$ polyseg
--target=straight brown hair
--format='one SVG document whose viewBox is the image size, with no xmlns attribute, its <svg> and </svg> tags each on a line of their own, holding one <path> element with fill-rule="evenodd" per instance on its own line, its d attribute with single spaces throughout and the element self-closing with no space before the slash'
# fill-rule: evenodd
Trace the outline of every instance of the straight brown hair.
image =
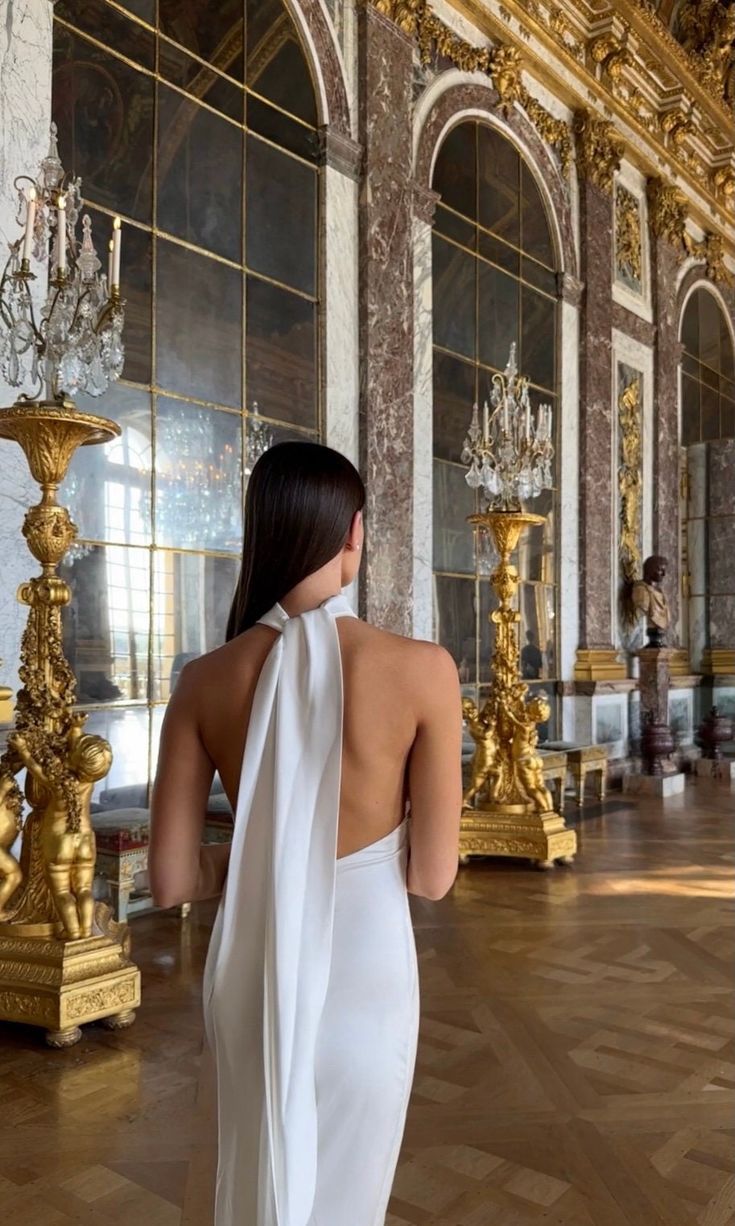
<svg viewBox="0 0 735 1226">
<path fill-rule="evenodd" d="M 256 462 L 248 484 L 245 502 L 242 564 L 228 619 L 226 637 L 228 641 L 253 625 L 297 584 L 335 557 L 345 545 L 354 515 L 365 504 L 365 488 L 359 473 L 350 460 L 331 448 L 314 442 L 289 441 L 273 445 Z"/>
</svg>

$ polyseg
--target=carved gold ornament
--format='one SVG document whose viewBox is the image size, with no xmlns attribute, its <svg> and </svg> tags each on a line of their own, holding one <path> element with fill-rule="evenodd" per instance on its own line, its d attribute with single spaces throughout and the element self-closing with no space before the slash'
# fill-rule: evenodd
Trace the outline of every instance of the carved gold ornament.
<svg viewBox="0 0 735 1226">
<path fill-rule="evenodd" d="M 642 432 L 641 375 L 637 373 L 619 392 L 618 401 L 619 463 L 618 472 L 619 516 L 619 559 L 621 576 L 626 587 L 630 587 L 639 575 L 641 564 L 642 451 Z"/>
<path fill-rule="evenodd" d="M 732 101 L 733 51 L 735 44 L 735 3 L 724 3 L 720 0 L 685 0 L 677 12 L 677 34 L 684 49 L 690 53 L 699 79 L 711 93 L 727 101 Z"/>
<path fill-rule="evenodd" d="M 614 177 L 618 169 L 625 150 L 624 144 L 617 136 L 612 122 L 595 117 L 588 110 L 577 111 L 575 118 L 574 129 L 577 139 L 577 164 L 579 173 L 594 183 L 603 191 L 612 191 Z"/>
<path fill-rule="evenodd" d="M 649 178 L 647 184 L 648 215 L 652 231 L 656 237 L 666 239 L 675 246 L 683 246 L 687 212 L 687 198 L 680 189 L 667 183 L 662 178 Z"/>
<path fill-rule="evenodd" d="M 518 634 L 520 613 L 513 607 L 519 582 L 518 570 L 510 560 L 526 527 L 543 523 L 543 517 L 519 511 L 489 511 L 468 517 L 477 530 L 490 532 L 500 559 L 490 578 L 499 603 L 489 616 L 496 629 L 490 695 L 480 711 L 471 699 L 463 700 L 463 712 L 476 746 L 470 772 L 470 783 L 465 791 L 459 850 L 463 858 L 475 852 L 513 856 L 528 856 L 548 868 L 555 860 L 571 861 L 577 848 L 574 832 L 566 829 L 563 817 L 555 812 L 553 799 L 545 784 L 542 759 L 538 751 L 538 724 L 550 718 L 550 707 L 546 696 L 539 693 L 528 699 L 529 686 L 521 679 Z M 471 807 L 478 799 L 482 801 L 479 810 Z"/>
<path fill-rule="evenodd" d="M 77 1022 L 117 1013 L 119 1024 L 130 1024 L 140 992 L 140 974 L 128 958 L 126 940 L 98 911 L 97 928 L 92 890 L 96 856 L 90 806 L 94 785 L 108 773 L 112 759 L 110 744 L 100 736 L 83 732 L 87 715 L 74 712 L 76 682 L 62 649 L 61 609 L 71 600 L 71 589 L 55 572 L 77 531 L 66 509 L 56 502 L 56 494 L 76 446 L 109 440 L 121 432 L 115 422 L 76 410 L 72 403 L 62 398 L 51 402 L 22 402 L 0 412 L 0 437 L 19 442 L 42 492 L 41 502 L 27 511 L 23 531 L 31 552 L 41 565 L 41 573 L 19 586 L 18 599 L 30 609 L 21 644 L 20 680 L 14 723 L 0 762 L 0 1018 L 48 1027 L 52 1046 L 66 1046 L 81 1037 Z M 24 792 L 30 811 L 22 826 L 22 848 L 19 861 L 9 851 L 20 830 L 24 797 L 14 777 L 23 769 L 26 773 Z M 86 989 L 78 994 L 69 992 L 71 982 Z"/>
<path fill-rule="evenodd" d="M 639 200 L 636 196 L 618 182 L 615 192 L 615 256 L 616 270 L 633 281 L 642 284 L 642 239 Z"/>
<path fill-rule="evenodd" d="M 724 242 L 719 234 L 708 233 L 702 241 L 695 240 L 686 230 L 683 237 L 683 244 L 686 251 L 691 257 L 705 262 L 707 276 L 712 280 L 731 287 L 735 284 L 735 280 L 724 262 Z"/>
<path fill-rule="evenodd" d="M 624 69 L 632 67 L 634 61 L 621 39 L 609 32 L 593 38 L 589 45 L 589 51 L 592 61 L 600 67 L 614 85 L 618 83 L 623 73 Z"/>
</svg>

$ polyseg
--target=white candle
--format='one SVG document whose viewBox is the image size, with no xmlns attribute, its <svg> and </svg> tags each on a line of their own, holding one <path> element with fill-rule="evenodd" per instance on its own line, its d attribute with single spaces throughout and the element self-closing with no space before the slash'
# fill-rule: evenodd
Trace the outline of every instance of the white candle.
<svg viewBox="0 0 735 1226">
<path fill-rule="evenodd" d="M 526 399 L 525 418 L 525 437 L 527 441 L 530 441 L 531 435 L 530 400 Z"/>
<path fill-rule="evenodd" d="M 22 259 L 25 261 L 30 261 L 32 248 L 37 204 L 35 187 L 31 186 L 28 191 L 27 198 L 27 210 L 26 225 L 22 253 Z"/>
<path fill-rule="evenodd" d="M 111 288 L 113 276 L 113 240 L 110 238 L 108 245 L 108 293 Z"/>
<path fill-rule="evenodd" d="M 57 214 L 57 271 L 61 274 L 65 273 L 66 269 L 66 200 L 64 195 L 60 195 L 58 199 Z"/>
<path fill-rule="evenodd" d="M 483 405 L 483 440 L 487 440 L 489 436 L 489 407 L 486 399 Z"/>
<path fill-rule="evenodd" d="M 113 287 L 119 288 L 120 282 L 121 233 L 121 219 L 116 216 L 113 223 L 112 280 Z"/>
<path fill-rule="evenodd" d="M 547 416 L 546 420 L 547 438 L 552 439 L 552 409 L 551 405 L 547 405 L 546 408 Z"/>
</svg>

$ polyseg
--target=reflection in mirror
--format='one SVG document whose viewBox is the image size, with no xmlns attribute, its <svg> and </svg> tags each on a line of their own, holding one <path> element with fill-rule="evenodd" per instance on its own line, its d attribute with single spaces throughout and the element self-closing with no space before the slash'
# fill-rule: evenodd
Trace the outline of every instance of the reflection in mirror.
<svg viewBox="0 0 735 1226">
<path fill-rule="evenodd" d="M 238 552 L 242 544 L 241 486 L 241 419 L 239 415 L 158 396 L 156 413 L 156 543 L 177 548 L 208 549 Z"/>
<path fill-rule="evenodd" d="M 434 464 L 434 563 L 437 569 L 445 572 L 474 574 L 475 566 L 473 533 L 465 518 L 474 512 L 475 497 L 465 481 L 464 468 L 436 460 Z"/>
<path fill-rule="evenodd" d="M 150 602 L 149 550 L 123 546 L 96 546 L 74 545 L 59 568 L 59 573 L 72 589 L 72 601 L 62 611 L 64 651 L 77 679 L 77 701 L 82 704 L 137 700 L 146 700 L 148 691 L 148 657 Z"/>
<path fill-rule="evenodd" d="M 435 628 L 437 640 L 448 650 L 456 662 L 461 683 L 476 683 L 477 678 L 476 641 L 476 585 L 474 579 L 455 578 L 443 575 L 434 575 Z"/>
<path fill-rule="evenodd" d="M 316 330 L 316 310 L 313 302 L 253 277 L 247 277 L 247 334 L 246 345 L 248 402 L 257 401 L 261 413 L 267 417 L 314 429 L 317 424 Z"/>
<path fill-rule="evenodd" d="M 85 728 L 86 732 L 100 735 L 110 742 L 114 754 L 110 773 L 94 786 L 92 812 L 125 809 L 145 809 L 148 803 L 150 712 L 148 707 L 122 708 L 90 711 Z"/>
<path fill-rule="evenodd" d="M 122 435 L 103 446 L 80 447 L 74 454 L 62 490 L 63 498 L 78 529 L 80 538 L 95 541 L 142 545 L 151 543 L 151 398 L 149 392 L 114 383 L 105 395 L 104 412 L 122 427 Z M 87 408 L 88 397 L 79 397 L 79 408 Z"/>
<path fill-rule="evenodd" d="M 202 554 L 179 553 L 158 549 L 154 554 L 153 569 L 154 600 L 153 605 L 153 658 L 152 699 L 158 701 L 168 699 L 185 664 L 190 660 L 221 645 L 225 639 L 226 622 L 238 572 L 238 559 Z"/>
</svg>

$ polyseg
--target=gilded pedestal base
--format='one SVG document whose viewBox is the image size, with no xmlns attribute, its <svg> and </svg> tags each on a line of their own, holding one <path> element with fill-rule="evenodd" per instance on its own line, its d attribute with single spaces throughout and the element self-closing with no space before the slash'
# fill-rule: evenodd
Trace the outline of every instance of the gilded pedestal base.
<svg viewBox="0 0 735 1226">
<path fill-rule="evenodd" d="M 508 805 L 484 809 L 464 809 L 461 816 L 459 849 L 461 862 L 466 863 L 471 855 L 488 855 L 530 859 L 543 868 L 551 868 L 555 862 L 571 863 L 577 851 L 577 832 L 566 827 L 563 816 L 555 812 L 539 813 L 520 805 Z"/>
<path fill-rule="evenodd" d="M 55 1047 L 70 1046 L 81 1037 L 81 1026 L 94 1020 L 107 1019 L 108 1025 L 131 1025 L 140 1002 L 140 971 L 129 959 L 127 929 L 112 923 L 108 931 L 88 938 L 72 940 L 14 934 L 11 925 L 0 926 L 0 1020 L 35 1025 L 46 1030 L 49 1044 Z"/>
</svg>

